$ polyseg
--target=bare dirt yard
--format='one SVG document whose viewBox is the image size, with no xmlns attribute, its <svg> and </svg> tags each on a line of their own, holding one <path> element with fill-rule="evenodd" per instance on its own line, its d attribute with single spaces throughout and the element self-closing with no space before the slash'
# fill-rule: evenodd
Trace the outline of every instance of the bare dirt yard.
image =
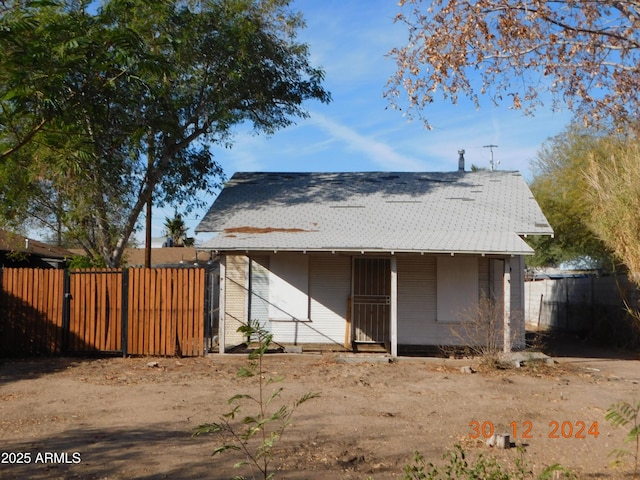
<svg viewBox="0 0 640 480">
<path fill-rule="evenodd" d="M 590 351 L 584 356 L 567 356 L 582 352 L 558 352 L 554 364 L 527 362 L 520 368 L 485 369 L 474 359 L 400 358 L 391 363 L 384 356 L 367 354 L 275 354 L 264 357 L 268 375 L 284 375 L 282 400 L 288 403 L 310 391 L 321 395 L 302 405 L 275 451 L 273 470 L 280 479 L 386 479 L 402 477 L 404 466 L 412 461 L 414 449 L 420 451 L 428 461 L 441 464 L 443 453 L 459 443 L 471 456 L 494 456 L 504 465 L 513 465 L 519 449 L 497 450 L 486 446 L 483 438 L 492 426 L 496 433 L 510 433 L 512 445 L 524 445 L 526 461 L 536 475 L 546 466 L 558 463 L 574 470 L 578 478 L 610 479 L 631 478 L 630 468 L 611 468 L 609 452 L 623 446 L 624 430 L 610 426 L 604 419 L 607 408 L 619 399 L 635 403 L 640 400 L 640 360 L 604 351 Z M 192 438 L 193 429 L 203 423 L 215 421 L 230 408 L 226 400 L 237 393 L 256 393 L 256 379 L 237 378 L 236 371 L 246 363 L 246 355 L 235 354 L 205 358 L 53 358 L 0 361 L 0 479 L 223 479 L 239 474 L 252 475 L 249 469 L 234 469 L 232 465 L 243 457 L 234 452 L 210 456 L 222 440 L 214 435 Z M 244 405 L 242 414 L 255 413 L 255 406 Z M 462 372 L 469 365 L 476 373 Z"/>
</svg>

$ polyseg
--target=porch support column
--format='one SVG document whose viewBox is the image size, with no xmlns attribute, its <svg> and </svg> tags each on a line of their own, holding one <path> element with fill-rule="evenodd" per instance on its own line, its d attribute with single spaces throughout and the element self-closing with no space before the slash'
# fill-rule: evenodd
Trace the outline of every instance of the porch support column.
<svg viewBox="0 0 640 480">
<path fill-rule="evenodd" d="M 397 304 L 397 256 L 391 256 L 390 263 L 391 274 L 390 297 L 390 347 L 392 357 L 397 357 L 398 353 L 397 348 Z"/>
<path fill-rule="evenodd" d="M 511 304 L 510 306 L 511 298 L 511 260 L 507 257 L 504 261 L 503 288 L 503 317 L 504 329 L 503 352 L 507 353 L 511 351 L 512 336 L 511 331 Z"/>
<path fill-rule="evenodd" d="M 219 354 L 225 354 L 225 319 L 226 315 L 225 311 L 226 297 L 226 255 L 222 254 L 220 258 L 219 272 L 220 276 L 219 285 L 219 305 L 218 314 L 219 318 L 218 323 L 218 336 Z"/>
</svg>

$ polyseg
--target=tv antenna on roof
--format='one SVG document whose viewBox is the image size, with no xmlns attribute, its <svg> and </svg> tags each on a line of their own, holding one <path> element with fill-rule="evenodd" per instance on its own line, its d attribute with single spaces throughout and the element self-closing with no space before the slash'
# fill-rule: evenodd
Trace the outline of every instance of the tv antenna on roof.
<svg viewBox="0 0 640 480">
<path fill-rule="evenodd" d="M 499 165 L 501 161 L 494 162 L 494 157 L 493 148 L 498 148 L 498 145 L 490 144 L 491 145 L 486 145 L 482 147 L 485 148 L 489 148 L 490 150 L 491 157 L 490 162 L 490 170 L 493 171 L 497 169 L 497 165 Z"/>
</svg>

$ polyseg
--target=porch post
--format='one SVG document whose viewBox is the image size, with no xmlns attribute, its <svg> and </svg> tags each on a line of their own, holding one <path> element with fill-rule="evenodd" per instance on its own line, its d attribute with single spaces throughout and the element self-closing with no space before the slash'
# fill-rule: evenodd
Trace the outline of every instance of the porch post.
<svg viewBox="0 0 640 480">
<path fill-rule="evenodd" d="M 395 256 L 391 256 L 390 265 L 391 270 L 390 301 L 390 330 L 391 356 L 396 358 L 398 354 L 397 347 L 397 259 Z"/>
<path fill-rule="evenodd" d="M 503 288 L 503 317 L 504 329 L 503 352 L 507 353 L 511 351 L 512 336 L 511 333 L 511 304 L 510 306 L 511 298 L 511 260 L 507 257 L 504 261 Z"/>
<path fill-rule="evenodd" d="M 225 311 L 226 297 L 225 290 L 226 292 L 226 255 L 222 254 L 220 257 L 219 272 L 220 277 L 219 284 L 219 300 L 218 317 L 219 315 L 218 324 L 218 336 L 219 354 L 225 354 L 225 319 L 226 315 Z"/>
</svg>

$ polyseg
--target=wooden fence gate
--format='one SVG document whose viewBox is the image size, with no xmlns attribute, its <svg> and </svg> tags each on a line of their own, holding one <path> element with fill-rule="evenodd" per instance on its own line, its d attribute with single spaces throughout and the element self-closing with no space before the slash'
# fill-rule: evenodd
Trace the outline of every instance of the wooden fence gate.
<svg viewBox="0 0 640 480">
<path fill-rule="evenodd" d="M 205 327 L 212 336 L 210 321 L 205 326 L 206 306 L 211 302 L 207 295 L 209 275 L 201 268 L 179 268 L 137 269 L 92 269 L 71 271 L 36 269 L 2 269 L 2 294 L 0 298 L 0 356 L 101 352 L 128 355 L 196 356 L 205 354 Z"/>
</svg>

